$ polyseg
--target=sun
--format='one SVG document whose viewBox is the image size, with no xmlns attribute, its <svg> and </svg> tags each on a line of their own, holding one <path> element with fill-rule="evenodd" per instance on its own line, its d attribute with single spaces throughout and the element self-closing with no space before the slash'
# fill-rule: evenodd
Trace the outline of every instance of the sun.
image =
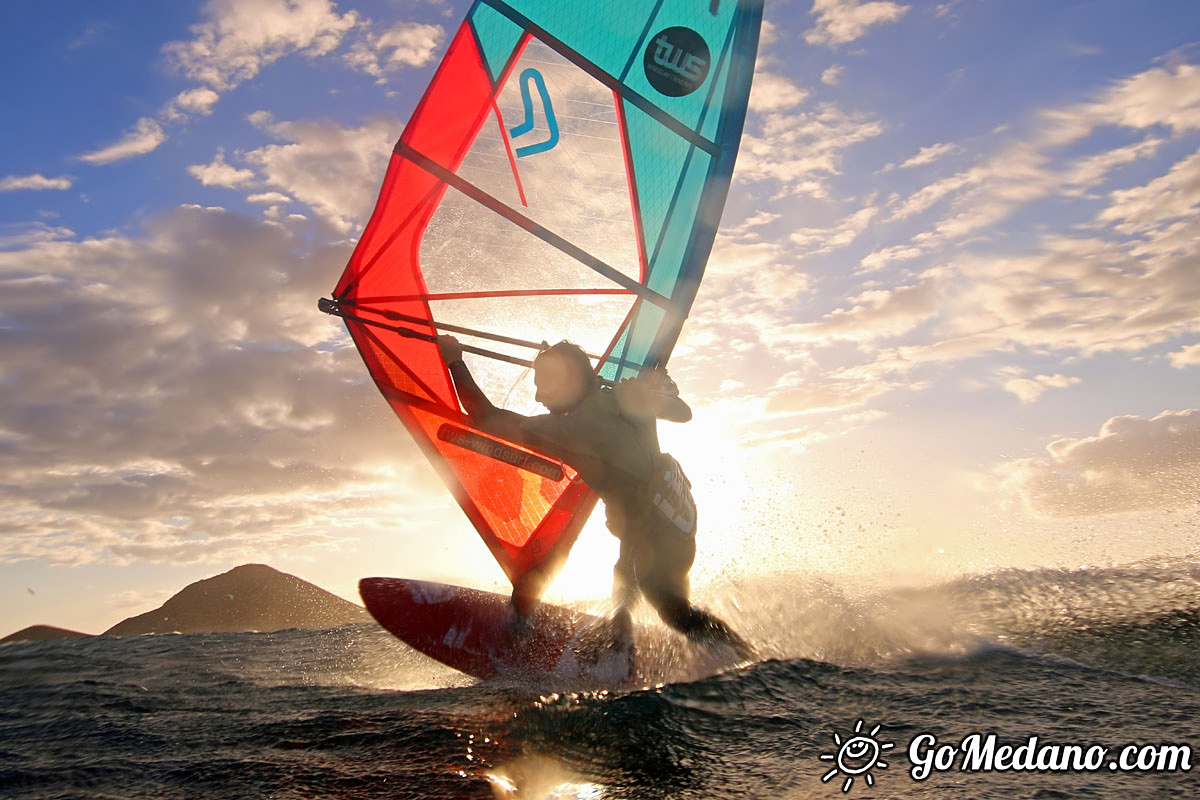
<svg viewBox="0 0 1200 800">
<path fill-rule="evenodd" d="M 874 738 L 881 728 L 878 724 L 866 734 L 862 733 L 864 722 L 860 718 L 855 727 L 853 736 L 844 741 L 836 731 L 832 733 L 835 744 L 839 747 L 837 753 L 823 754 L 819 758 L 824 761 L 834 761 L 836 765 L 822 777 L 822 782 L 827 782 L 840 773 L 844 773 L 846 777 L 842 787 L 842 793 L 849 792 L 856 776 L 862 775 L 868 786 L 874 786 L 874 778 L 870 771 L 875 767 L 886 769 L 888 765 L 881 757 L 883 752 L 894 747 L 894 743 L 882 743 Z"/>
</svg>

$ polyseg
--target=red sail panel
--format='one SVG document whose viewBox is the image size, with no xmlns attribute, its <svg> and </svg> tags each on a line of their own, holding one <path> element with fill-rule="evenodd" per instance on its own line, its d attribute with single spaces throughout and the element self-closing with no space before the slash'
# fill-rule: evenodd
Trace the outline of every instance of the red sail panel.
<svg viewBox="0 0 1200 800">
<path fill-rule="evenodd" d="M 432 340 L 437 334 L 421 255 L 429 229 L 448 192 L 462 195 L 412 154 L 456 174 L 495 108 L 496 98 L 508 75 L 492 85 L 468 25 L 458 32 L 430 86 L 403 133 L 384 180 L 376 209 L 333 293 L 346 317 L 347 326 L 376 384 L 439 471 L 458 502 L 512 582 L 517 597 L 531 603 L 561 564 L 597 499 L 571 468 L 519 444 L 482 433 L 460 411 L 448 370 Z M 504 303 L 503 291 L 476 291 L 465 296 Z M 575 289 L 581 297 L 597 295 L 594 285 Z"/>
</svg>

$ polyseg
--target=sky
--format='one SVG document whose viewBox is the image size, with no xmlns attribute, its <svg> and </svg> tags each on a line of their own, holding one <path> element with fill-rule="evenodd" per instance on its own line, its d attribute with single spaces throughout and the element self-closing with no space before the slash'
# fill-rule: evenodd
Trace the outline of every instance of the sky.
<svg viewBox="0 0 1200 800">
<path fill-rule="evenodd" d="M 699 601 L 765 572 L 864 587 L 936 581 L 1009 568 L 1082 567 L 1197 558 L 1200 536 L 1200 16 L 1191 0 L 860 2 L 853 0 L 768 0 L 749 116 L 721 228 L 694 308 L 669 366 L 696 419 L 661 427 L 661 438 L 692 478 L 702 525 L 694 581 Z M 459 0 L 222 0 L 166 3 L 9 0 L 2 8 L 0 210 L 0 635 L 40 622 L 93 633 L 158 605 L 186 584 L 248 562 L 264 562 L 354 600 L 357 578 L 380 574 L 449 581 L 504 591 L 504 576 L 370 380 L 338 320 L 317 312 L 316 298 L 330 293 L 370 213 L 393 145 L 469 5 Z M 616 542 L 593 520 L 549 596 L 566 600 L 606 594 Z"/>
</svg>

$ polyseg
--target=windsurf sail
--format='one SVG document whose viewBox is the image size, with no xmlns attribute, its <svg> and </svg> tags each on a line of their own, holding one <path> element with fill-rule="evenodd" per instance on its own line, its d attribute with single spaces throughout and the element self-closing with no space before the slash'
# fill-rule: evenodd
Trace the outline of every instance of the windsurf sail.
<svg viewBox="0 0 1200 800">
<path fill-rule="evenodd" d="M 761 20 L 762 0 L 478 0 L 456 33 L 434 77 L 395 147 L 373 215 L 324 310 L 342 317 L 377 386 L 436 467 L 521 596 L 534 599 L 558 569 L 597 499 L 569 465 L 478 430 L 462 412 L 434 339 L 439 332 L 453 332 L 464 343 L 476 381 L 494 403 L 526 414 L 538 412 L 527 367 L 540 344 L 568 338 L 592 355 L 600 378 L 616 382 L 667 361 L 692 303 L 721 217 L 745 116 Z"/>
</svg>

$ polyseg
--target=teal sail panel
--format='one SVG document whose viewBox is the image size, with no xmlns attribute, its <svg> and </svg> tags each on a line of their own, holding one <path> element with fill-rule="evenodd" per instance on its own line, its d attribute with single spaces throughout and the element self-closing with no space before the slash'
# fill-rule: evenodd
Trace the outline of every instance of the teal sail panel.
<svg viewBox="0 0 1200 800">
<path fill-rule="evenodd" d="M 498 81 L 510 57 L 517 48 L 525 33 L 522 27 L 489 6 L 481 4 L 475 7 L 469 17 L 469 22 L 478 42 L 479 48 L 490 78 L 494 81 Z"/>
<path fill-rule="evenodd" d="M 565 3 L 560 0 L 479 0 L 469 16 L 494 27 L 497 14 L 528 33 L 539 46 L 547 48 L 613 94 L 618 105 L 617 131 L 625 159 L 640 262 L 637 280 L 654 294 L 637 302 L 608 346 L 613 355 L 601 365 L 601 376 L 610 379 L 629 377 L 646 365 L 666 363 L 691 305 L 715 235 L 744 122 L 762 13 L 762 0 L 614 0 L 591 3 Z M 547 119 L 540 147 L 546 147 L 554 118 Z"/>
</svg>

